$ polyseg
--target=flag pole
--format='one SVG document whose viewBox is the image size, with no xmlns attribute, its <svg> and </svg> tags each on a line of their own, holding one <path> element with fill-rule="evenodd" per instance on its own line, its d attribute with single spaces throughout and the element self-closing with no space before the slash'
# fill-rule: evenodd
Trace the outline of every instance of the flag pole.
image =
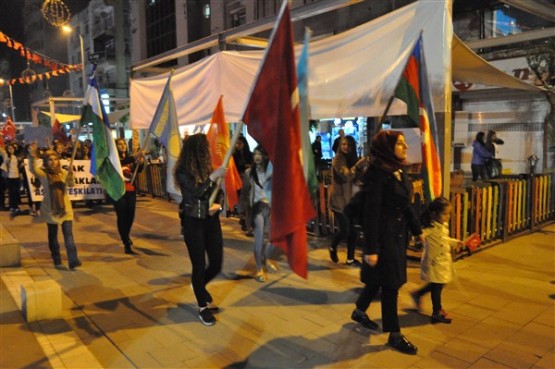
<svg viewBox="0 0 555 369">
<path fill-rule="evenodd" d="M 237 124 L 228 149 L 222 163 L 222 167 L 227 167 L 239 136 L 241 133 L 243 122 L 239 121 Z M 222 178 L 218 178 L 216 182 L 216 186 L 213 191 L 209 199 L 209 208 L 213 204 L 219 191 L 222 182 Z"/>
<path fill-rule="evenodd" d="M 259 78 L 266 59 L 269 52 L 269 46 L 272 45 L 274 39 L 277 32 L 277 28 L 276 25 L 278 25 L 285 11 L 287 4 L 289 0 L 283 0 L 282 4 L 275 22 L 269 40 L 268 38 L 268 43 L 263 56 L 261 60 L 255 77 L 253 81 L 255 81 L 251 85 L 241 116 L 241 119 L 243 119 L 256 84 Z M 242 120 L 240 124 L 243 124 Z"/>
<path fill-rule="evenodd" d="M 77 148 L 77 142 L 79 142 L 79 136 L 82 130 L 83 126 L 80 121 L 79 124 L 78 130 L 76 134 L 76 140 L 73 148 L 68 170 L 68 174 L 66 178 L 66 184 L 67 186 L 67 181 L 73 171 L 73 163 L 75 159 Z M 89 80 L 94 77 L 96 70 L 96 65 L 95 65 L 89 78 Z M 85 97 L 83 99 L 83 107 L 85 104 Z M 86 89 L 85 91 L 85 95 L 86 95 Z M 88 89 L 88 84 L 87 87 Z"/>
<path fill-rule="evenodd" d="M 79 136 L 82 130 L 82 128 L 83 126 L 79 124 L 78 130 L 76 134 L 76 140 L 72 151 L 72 155 L 70 161 L 68 170 L 68 174 L 66 178 L 66 185 L 67 183 L 67 178 L 69 178 L 73 171 L 73 162 L 74 162 L 77 150 L 77 144 L 79 141 Z"/>
<path fill-rule="evenodd" d="M 144 141 L 142 147 L 143 148 L 139 147 L 139 153 L 143 152 L 149 143 L 151 133 L 150 129 L 149 129 L 146 136 Z M 133 184 L 137 174 L 139 166 L 137 165 L 136 164 L 134 170 L 130 183 Z M 172 68 L 168 77 L 170 81 L 176 69 Z"/>
<path fill-rule="evenodd" d="M 222 166 L 227 166 L 228 163 L 244 123 L 243 120 L 239 121 L 235 131 L 228 150 L 224 159 Z M 267 45 L 271 45 L 274 39 L 277 32 L 277 25 L 281 19 L 285 11 L 288 0 L 283 0 L 280 10 L 278 14 L 271 34 Z M 265 61 L 269 52 L 269 47 L 266 47 L 264 54 L 255 77 L 254 81 L 257 81 L 260 75 Z M 251 85 L 241 117 L 243 118 L 247 109 L 250 99 L 255 87 L 256 82 Z M 211 206 L 215 200 L 221 184 L 221 179 L 218 179 L 216 187 L 210 197 L 209 202 L 209 206 Z"/>
</svg>

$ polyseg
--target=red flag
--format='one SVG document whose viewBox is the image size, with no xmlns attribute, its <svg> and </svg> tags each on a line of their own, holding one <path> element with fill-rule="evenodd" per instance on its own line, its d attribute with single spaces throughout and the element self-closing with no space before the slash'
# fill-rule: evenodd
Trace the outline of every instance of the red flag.
<svg viewBox="0 0 555 369">
<path fill-rule="evenodd" d="M 210 143 L 212 166 L 216 168 L 220 167 L 229 148 L 230 142 L 230 138 L 228 125 L 226 124 L 222 100 L 224 96 L 221 96 L 214 110 L 210 127 L 207 133 L 209 143 Z M 233 160 L 231 156 L 229 163 L 227 172 L 225 178 L 225 185 L 229 209 L 233 209 L 238 203 L 238 195 L 237 191 L 241 189 L 242 185 L 242 180 Z"/>
<path fill-rule="evenodd" d="M 13 122 L 9 116 L 7 116 L 5 123 L 1 130 L 2 135 L 4 136 L 7 141 L 11 141 L 15 139 L 16 132 L 16 128 Z"/>
<path fill-rule="evenodd" d="M 299 104 L 293 42 L 293 34 L 288 3 L 284 1 L 264 59 L 260 67 L 243 119 L 248 128 L 249 133 L 266 149 L 273 164 L 273 175 L 270 241 L 284 250 L 293 271 L 303 278 L 307 278 L 307 251 L 306 224 L 315 214 L 304 176 L 300 156 L 301 146 Z"/>
<path fill-rule="evenodd" d="M 62 144 L 66 145 L 70 140 L 66 134 L 64 129 L 61 125 L 58 119 L 55 119 L 55 120 L 54 124 L 52 128 L 53 134 L 53 138 L 59 140 Z"/>
</svg>

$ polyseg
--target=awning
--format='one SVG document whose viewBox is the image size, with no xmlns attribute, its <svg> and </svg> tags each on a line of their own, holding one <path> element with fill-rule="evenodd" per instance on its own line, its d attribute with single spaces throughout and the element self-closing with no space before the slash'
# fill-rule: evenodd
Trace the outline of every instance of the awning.
<svg viewBox="0 0 555 369">
<path fill-rule="evenodd" d="M 453 80 L 463 82 L 468 82 L 491 86 L 540 92 L 541 89 L 531 84 L 522 81 L 500 70 L 482 58 L 474 52 L 461 40 L 455 35 L 453 35 L 452 44 L 452 74 Z"/>
<path fill-rule="evenodd" d="M 119 121 L 123 117 L 129 113 L 129 109 L 117 110 L 108 114 L 108 118 L 111 125 Z M 81 115 L 64 114 L 54 113 L 59 122 L 63 124 L 80 120 Z M 48 111 L 42 111 L 40 112 L 48 116 L 51 116 L 51 113 Z"/>
</svg>

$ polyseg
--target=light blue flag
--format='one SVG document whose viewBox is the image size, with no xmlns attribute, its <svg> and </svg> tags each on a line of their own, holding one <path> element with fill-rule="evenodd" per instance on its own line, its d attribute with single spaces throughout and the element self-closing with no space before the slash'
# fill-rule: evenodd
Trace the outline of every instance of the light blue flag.
<svg viewBox="0 0 555 369">
<path fill-rule="evenodd" d="M 160 143 L 165 146 L 167 154 L 167 163 L 166 188 L 168 193 L 176 200 L 181 197 L 180 189 L 175 185 L 173 175 L 173 170 L 181 149 L 182 141 L 179 134 L 178 121 L 173 93 L 171 87 L 171 79 L 173 75 L 173 70 L 169 76 L 167 82 L 153 118 L 149 131 L 159 139 Z"/>
<path fill-rule="evenodd" d="M 311 194 L 315 194 L 318 188 L 318 180 L 316 174 L 315 164 L 309 134 L 310 126 L 309 122 L 310 116 L 310 107 L 308 99 L 308 54 L 309 40 L 311 31 L 307 28 L 305 31 L 305 39 L 304 44 L 297 66 L 297 75 L 299 95 L 300 119 L 300 128 L 302 151 L 302 162 L 305 179 Z"/>
</svg>

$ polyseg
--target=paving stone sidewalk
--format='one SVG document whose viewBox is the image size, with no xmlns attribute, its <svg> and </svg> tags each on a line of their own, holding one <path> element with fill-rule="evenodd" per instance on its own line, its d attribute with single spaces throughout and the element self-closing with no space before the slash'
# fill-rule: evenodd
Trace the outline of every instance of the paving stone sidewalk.
<svg viewBox="0 0 555 369">
<path fill-rule="evenodd" d="M 208 287 L 221 311 L 217 316 L 218 323 L 210 328 L 202 325 L 197 317 L 194 297 L 189 286 L 191 268 L 180 232 L 176 204 L 140 196 L 132 236 L 139 256 L 124 255 L 116 228 L 115 214 L 108 204 L 92 209 L 77 206 L 75 210 L 74 234 L 83 266 L 74 272 L 57 270 L 52 266 L 47 245 L 45 225 L 33 223 L 31 216 L 19 216 L 10 221 L 5 212 L 1 213 L 3 224 L 23 245 L 22 267 L 1 269 L 3 283 L 13 273 L 24 271 L 35 280 L 51 278 L 61 285 L 63 292 L 63 318 L 30 324 L 24 322 L 6 284 L 2 283 L 0 368 L 7 368 L 325 368 L 555 368 L 555 299 L 555 227 L 552 223 L 539 231 L 484 250 L 456 263 L 459 278 L 444 290 L 443 305 L 453 318 L 453 324 L 430 325 L 431 302 L 425 299 L 423 313 L 413 312 L 409 292 L 420 285 L 418 263 L 409 263 L 409 282 L 400 290 L 399 305 L 403 333 L 420 348 L 417 356 L 409 356 L 393 351 L 386 345 L 387 334 L 367 330 L 349 320 L 360 286 L 358 269 L 344 265 L 346 248 L 339 248 L 340 264 L 331 264 L 327 250 L 329 238 L 309 238 L 309 279 L 304 280 L 292 274 L 283 258 L 278 263 L 282 269 L 263 284 L 249 277 L 253 267 L 251 238 L 244 236 L 235 218 L 222 218 L 225 250 L 223 273 Z M 381 325 L 379 301 L 370 307 L 369 315 Z M 30 344 L 13 345 L 24 340 Z"/>
</svg>

